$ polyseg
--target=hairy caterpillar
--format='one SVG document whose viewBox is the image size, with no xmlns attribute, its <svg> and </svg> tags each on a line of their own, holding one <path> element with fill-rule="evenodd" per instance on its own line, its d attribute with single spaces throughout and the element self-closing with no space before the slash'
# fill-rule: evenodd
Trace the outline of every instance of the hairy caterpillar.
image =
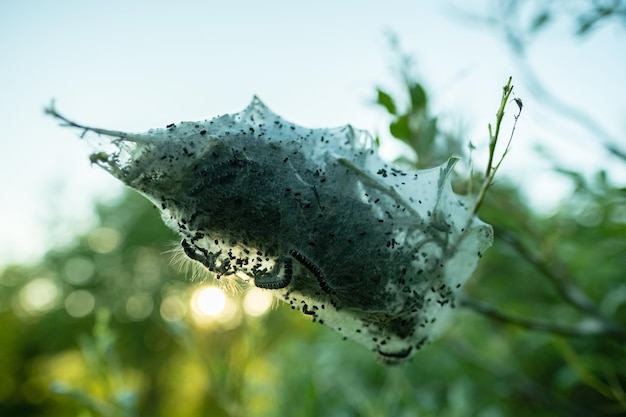
<svg viewBox="0 0 626 417">
<path fill-rule="evenodd" d="M 492 228 L 471 215 L 467 200 L 451 192 L 450 177 L 455 160 L 433 169 L 421 171 L 403 171 L 381 160 L 370 135 L 349 126 L 331 129 L 310 129 L 294 125 L 275 115 L 256 96 L 244 111 L 201 122 L 183 122 L 137 134 L 88 127 L 69 121 L 50 107 L 47 112 L 71 126 L 108 137 L 110 152 L 99 150 L 90 159 L 129 186 L 142 193 L 158 207 L 166 224 L 181 234 L 184 254 L 214 273 L 217 278 L 236 276 L 245 278 L 318 321 L 373 350 L 387 363 L 397 363 L 410 357 L 434 336 L 435 319 L 451 307 L 456 293 L 473 272 L 481 254 L 492 244 Z"/>
</svg>

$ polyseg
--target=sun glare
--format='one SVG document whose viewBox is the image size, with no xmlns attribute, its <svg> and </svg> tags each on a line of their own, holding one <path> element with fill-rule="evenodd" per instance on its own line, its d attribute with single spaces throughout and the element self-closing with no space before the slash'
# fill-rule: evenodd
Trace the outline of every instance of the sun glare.
<svg viewBox="0 0 626 417">
<path fill-rule="evenodd" d="M 204 286 L 195 290 L 192 296 L 191 303 L 192 310 L 196 316 L 208 316 L 212 317 L 220 315 L 224 310 L 226 306 L 226 296 L 222 290 L 216 287 Z"/>
<path fill-rule="evenodd" d="M 200 287 L 193 291 L 190 301 L 191 318 L 195 324 L 202 327 L 211 326 L 216 326 L 224 330 L 235 328 L 241 323 L 242 317 L 241 310 L 235 300 L 227 295 L 222 289 L 214 286 L 206 285 Z"/>
</svg>

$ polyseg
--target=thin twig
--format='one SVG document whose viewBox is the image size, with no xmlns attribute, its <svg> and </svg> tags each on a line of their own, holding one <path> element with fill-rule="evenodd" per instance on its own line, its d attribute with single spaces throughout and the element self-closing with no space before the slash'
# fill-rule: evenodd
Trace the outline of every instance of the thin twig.
<svg viewBox="0 0 626 417">
<path fill-rule="evenodd" d="M 579 379 L 585 384 L 605 397 L 620 404 L 623 410 L 626 410 L 626 399 L 622 390 L 616 389 L 600 379 L 585 365 L 578 354 L 567 340 L 558 340 L 557 345 L 562 354 L 562 356 L 571 369 L 577 374 Z M 619 381 L 617 381 L 619 389 L 620 388 Z"/>
<path fill-rule="evenodd" d="M 497 233 L 500 237 L 514 248 L 522 257 L 539 271 L 544 276 L 548 279 L 561 297 L 570 304 L 594 319 L 601 321 L 607 332 L 621 339 L 626 339 L 626 328 L 612 319 L 604 315 L 594 301 L 576 284 L 576 280 L 568 274 L 564 265 L 557 269 L 545 259 L 541 257 L 531 250 L 517 237 L 503 230 L 498 229 Z M 552 264 L 559 260 L 553 259 Z"/>
<path fill-rule="evenodd" d="M 551 389 L 531 378 L 518 370 L 504 364 L 497 365 L 491 358 L 479 353 L 475 347 L 469 345 L 462 339 L 450 344 L 453 353 L 465 362 L 475 368 L 490 375 L 492 380 L 505 381 L 512 388 L 515 393 L 524 397 L 531 403 L 544 410 L 549 409 L 562 416 L 573 417 L 593 417 L 595 414 L 572 402 L 555 394 Z"/>
<path fill-rule="evenodd" d="M 507 84 L 503 87 L 503 91 L 499 108 L 496 114 L 496 118 L 495 131 L 490 123 L 488 127 L 489 133 L 489 157 L 485 173 L 485 177 L 476 199 L 476 203 L 473 210 L 472 214 L 476 215 L 481 207 L 487 191 L 492 184 L 498 170 L 507 154 L 508 154 L 517 123 L 522 111 L 522 103 L 521 99 L 513 99 L 519 107 L 519 112 L 515 116 L 513 127 L 507 144 L 498 162 L 494 166 L 494 161 L 497 143 L 499 139 L 501 126 L 504 117 L 506 105 L 510 103 L 513 90 L 512 81 L 512 77 L 509 77 Z"/>
<path fill-rule="evenodd" d="M 544 276 L 548 279 L 560 296 L 566 301 L 578 310 L 584 313 L 602 324 L 604 334 L 610 335 L 620 340 L 626 340 L 626 329 L 620 324 L 603 314 L 593 300 L 576 284 L 576 280 L 567 273 L 564 265 L 557 269 L 553 265 L 556 260 L 552 260 L 552 264 L 534 252 L 516 236 L 504 230 L 497 228 L 496 232 L 501 239 L 513 247 L 522 258 L 528 262 Z"/>
<path fill-rule="evenodd" d="M 526 246 L 517 236 L 502 229 L 496 227 L 496 232 L 500 238 L 514 248 L 519 255 L 536 269 L 549 280 L 562 298 L 576 308 L 592 316 L 598 316 L 601 314 L 598 308 L 594 302 L 575 284 L 575 280 L 564 272 L 564 267 L 558 270 L 554 268 L 544 259 Z"/>
<path fill-rule="evenodd" d="M 495 134 L 491 124 L 488 125 L 489 137 L 490 137 L 489 146 L 489 158 L 485 172 L 485 176 L 480 189 L 477 195 L 475 204 L 471 214 L 467 220 L 464 230 L 469 230 L 483 202 L 488 189 L 492 184 L 496 174 L 506 155 L 508 154 L 517 123 L 522 111 L 522 103 L 521 99 L 515 98 L 514 100 L 519 107 L 519 111 L 515 116 L 514 124 L 505 149 L 498 162 L 494 167 L 495 152 L 499 137 L 502 120 L 503 120 L 506 106 L 511 102 L 510 98 L 513 92 L 512 77 L 509 77 L 507 83 L 503 88 L 500 105 L 496 114 Z M 466 237 L 467 233 L 463 233 L 459 238 L 451 249 L 452 252 L 456 251 Z"/>
<path fill-rule="evenodd" d="M 338 162 L 358 175 L 362 181 L 369 186 L 378 190 L 388 195 L 400 203 L 417 219 L 420 219 L 423 223 L 422 216 L 409 204 L 408 204 L 392 186 L 385 186 L 352 163 L 344 158 L 338 158 Z"/>
<path fill-rule="evenodd" d="M 44 113 L 62 121 L 61 126 L 77 128 L 83 130 L 81 138 L 85 136 L 89 132 L 93 132 L 99 134 L 133 142 L 146 142 L 145 136 L 119 131 L 117 131 L 88 126 L 80 124 L 69 119 L 62 115 L 56 110 L 54 101 L 52 101 L 50 105 L 44 109 Z M 117 139 L 112 140 L 116 141 Z"/>
<path fill-rule="evenodd" d="M 507 84 L 503 87 L 503 91 L 499 108 L 496 114 L 495 134 L 490 123 L 488 126 L 490 139 L 489 146 L 489 158 L 485 174 L 485 177 L 488 178 L 492 176 L 492 170 L 495 153 L 495 150 L 499 136 L 501 125 L 504 115 L 504 110 L 509 100 L 512 90 L 511 82 L 513 77 L 509 77 Z"/>
<path fill-rule="evenodd" d="M 576 326 L 560 324 L 543 320 L 521 317 L 505 312 L 486 302 L 466 297 L 459 300 L 459 305 L 481 313 L 489 317 L 502 322 L 519 326 L 528 329 L 567 336 L 587 337 L 609 335 L 615 337 L 620 340 L 626 340 L 626 334 L 616 334 L 611 328 L 607 328 L 602 321 L 597 321 L 597 326 Z"/>
<path fill-rule="evenodd" d="M 626 152 L 623 151 L 616 146 L 614 145 L 607 145 L 607 147 L 608 151 L 612 153 L 614 155 L 620 158 L 624 161 L 626 161 Z"/>
</svg>

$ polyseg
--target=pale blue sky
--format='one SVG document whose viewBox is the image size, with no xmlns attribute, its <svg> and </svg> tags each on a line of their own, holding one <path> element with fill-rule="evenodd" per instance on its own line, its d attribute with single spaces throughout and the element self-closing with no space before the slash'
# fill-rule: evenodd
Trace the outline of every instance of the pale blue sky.
<svg viewBox="0 0 626 417">
<path fill-rule="evenodd" d="M 405 49 L 416 57 L 417 71 L 432 94 L 436 111 L 448 126 L 461 129 L 484 152 L 486 124 L 492 121 L 502 85 L 510 74 L 514 77 L 517 95 L 525 100 L 525 109 L 505 172 L 529 192 L 532 201 L 553 203 L 558 185 L 546 172 L 547 165 L 531 151 L 538 141 L 563 155 L 564 163 L 590 171 L 602 166 L 607 156 L 588 134 L 571 123 L 559 123 L 535 100 L 502 40 L 493 32 L 459 19 L 453 11 L 452 2 L 374 1 L 111 1 L 4 1 L 0 3 L 0 224 L 0 262 L 34 260 L 52 245 L 68 243 L 73 235 L 93 225 L 92 201 L 115 197 L 121 188 L 114 179 L 88 163 L 89 148 L 78 139 L 77 132 L 57 127 L 56 122 L 43 116 L 42 108 L 54 97 L 59 111 L 82 123 L 118 130 L 141 131 L 183 120 L 200 120 L 220 114 L 240 111 L 255 93 L 274 111 L 294 123 L 314 127 L 329 127 L 347 123 L 386 135 L 386 117 L 371 104 L 375 85 L 394 86 L 391 56 L 384 33 L 390 29 L 397 33 Z M 571 28 L 557 26 L 546 34 L 530 52 L 531 63 L 557 95 L 593 114 L 613 136 L 623 138 L 626 130 L 626 46 L 624 31 L 607 29 L 580 43 L 571 37 Z M 480 11 L 486 1 L 457 2 Z M 383 153 L 389 157 L 399 150 L 384 141 Z M 624 180 L 624 172 L 615 171 L 615 177 Z"/>
</svg>

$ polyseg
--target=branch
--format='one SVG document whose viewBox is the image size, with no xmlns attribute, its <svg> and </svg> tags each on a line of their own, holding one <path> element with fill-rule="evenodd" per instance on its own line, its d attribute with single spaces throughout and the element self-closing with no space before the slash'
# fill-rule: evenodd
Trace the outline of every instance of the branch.
<svg viewBox="0 0 626 417">
<path fill-rule="evenodd" d="M 578 309 L 592 316 L 598 316 L 601 314 L 593 301 L 576 285 L 574 280 L 564 273 L 563 269 L 558 271 L 550 266 L 547 261 L 532 251 L 516 236 L 500 228 L 496 228 L 497 234 L 506 242 L 517 251 L 519 255 L 533 266 L 550 281 L 561 297 Z"/>
<path fill-rule="evenodd" d="M 616 146 L 612 145 L 607 145 L 607 148 L 609 152 L 610 152 L 621 159 L 626 162 L 626 152 L 625 152 L 621 150 Z"/>
<path fill-rule="evenodd" d="M 145 139 L 141 135 L 93 127 L 80 124 L 69 119 L 62 115 L 56 110 L 54 101 L 52 101 L 50 105 L 44 109 L 44 113 L 58 119 L 63 123 L 59 124 L 64 127 L 71 127 L 83 130 L 81 137 L 82 138 L 89 132 L 100 134 L 134 142 L 140 142 Z"/>
<path fill-rule="evenodd" d="M 515 392 L 522 396 L 528 401 L 543 410 L 549 409 L 554 411 L 555 415 L 559 415 L 569 417 L 593 417 L 595 414 L 568 400 L 557 395 L 555 392 L 544 385 L 539 383 L 518 370 L 507 366 L 504 364 L 497 365 L 492 358 L 487 356 L 482 352 L 477 351 L 474 346 L 470 346 L 463 340 L 456 340 L 450 344 L 453 353 L 468 364 L 490 375 L 492 380 L 507 381 Z"/>
<path fill-rule="evenodd" d="M 558 269 L 549 264 L 547 260 L 538 255 L 530 249 L 516 236 L 498 228 L 495 230 L 499 236 L 516 250 L 519 255 L 533 266 L 544 276 L 549 280 L 559 295 L 566 301 L 574 307 L 587 315 L 602 324 L 603 333 L 611 335 L 620 340 L 626 340 L 626 329 L 619 323 L 608 317 L 603 314 L 592 299 L 577 285 L 575 280 L 565 272 L 565 266 Z"/>
<path fill-rule="evenodd" d="M 464 297 L 458 301 L 462 307 L 468 308 L 501 322 L 511 324 L 532 330 L 552 333 L 572 337 L 572 336 L 579 337 L 611 336 L 621 341 L 626 341 L 626 333 L 617 333 L 611 328 L 606 326 L 604 322 L 600 320 L 596 321 L 594 326 L 585 325 L 577 326 L 565 325 L 542 320 L 520 317 L 507 313 L 488 303 L 478 300 Z"/>
</svg>

